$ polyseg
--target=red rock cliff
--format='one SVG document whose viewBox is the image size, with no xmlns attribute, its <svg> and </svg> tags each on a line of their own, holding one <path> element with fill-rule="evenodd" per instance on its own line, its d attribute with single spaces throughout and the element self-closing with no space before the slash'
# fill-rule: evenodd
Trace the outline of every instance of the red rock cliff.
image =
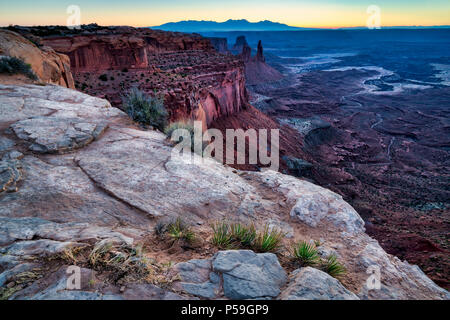
<svg viewBox="0 0 450 320">
<path fill-rule="evenodd" d="M 131 86 L 136 86 L 151 94 L 155 92 L 163 95 L 172 120 L 189 118 L 203 120 L 205 128 L 219 117 L 232 114 L 246 108 L 248 100 L 245 84 L 244 63 L 237 57 L 217 52 L 209 40 L 200 36 L 152 30 L 146 28 L 138 29 L 126 27 L 111 28 L 71 35 L 45 36 L 42 40 L 43 44 L 69 56 L 77 88 L 87 93 L 106 98 L 115 106 L 121 107 L 121 97 Z"/>
</svg>

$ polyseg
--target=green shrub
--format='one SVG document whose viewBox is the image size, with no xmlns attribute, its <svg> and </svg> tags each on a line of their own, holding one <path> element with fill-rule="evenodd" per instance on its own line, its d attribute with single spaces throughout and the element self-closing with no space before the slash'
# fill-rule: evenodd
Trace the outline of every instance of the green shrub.
<svg viewBox="0 0 450 320">
<path fill-rule="evenodd" d="M 107 82 L 105 81 L 108 81 L 108 78 L 106 74 L 103 74 L 99 76 L 99 80 Z"/>
<path fill-rule="evenodd" d="M 31 68 L 31 65 L 26 63 L 22 60 L 18 58 L 6 56 L 7 57 L 1 57 L 0 60 L 0 73 L 4 73 L 12 75 L 15 74 L 23 74 L 32 80 L 36 80 L 38 79 L 36 75 L 34 73 Z"/>
<path fill-rule="evenodd" d="M 341 263 L 337 261 L 337 259 L 336 255 L 331 255 L 327 257 L 326 261 L 324 261 L 322 266 L 322 270 L 326 272 L 333 277 L 338 277 L 346 273 L 346 269 L 345 268 Z"/>
<path fill-rule="evenodd" d="M 136 87 L 133 87 L 130 91 L 123 99 L 123 108 L 133 120 L 144 125 L 150 125 L 162 131 L 164 130 L 167 122 L 168 113 L 164 106 L 163 98 L 148 96 Z"/>
<path fill-rule="evenodd" d="M 303 241 L 298 242 L 300 243 L 295 244 L 293 249 L 292 252 L 293 259 L 302 266 L 312 266 L 318 263 L 319 259 L 318 251 L 316 247 L 311 243 Z"/>
<path fill-rule="evenodd" d="M 275 229 L 277 228 L 272 228 L 272 230 L 269 230 L 269 226 L 266 225 L 263 230 L 263 231 L 258 233 L 255 239 L 252 247 L 255 251 L 262 252 L 278 252 L 281 247 L 283 239 L 285 235 L 282 231 Z"/>
</svg>

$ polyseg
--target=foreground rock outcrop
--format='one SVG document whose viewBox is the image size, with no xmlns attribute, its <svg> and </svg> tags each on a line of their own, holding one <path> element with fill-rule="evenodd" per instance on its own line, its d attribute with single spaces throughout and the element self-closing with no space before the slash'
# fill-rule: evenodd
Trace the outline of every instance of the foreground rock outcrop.
<svg viewBox="0 0 450 320">
<path fill-rule="evenodd" d="M 306 181 L 272 171 L 254 172 L 240 172 L 209 159 L 193 164 L 190 157 L 172 156 L 172 148 L 163 134 L 155 131 L 144 131 L 135 126 L 122 111 L 113 107 L 105 100 L 91 97 L 76 91 L 52 85 L 42 86 L 26 85 L 22 86 L 0 86 L 0 133 L 2 166 L 13 158 L 20 177 L 13 188 L 0 189 L 0 290 L 3 299 L 131 299 L 141 297 L 149 299 L 260 298 L 317 298 L 406 299 L 449 299 L 448 292 L 438 287 L 418 268 L 387 254 L 378 243 L 367 235 L 358 213 L 337 194 Z M 347 273 L 339 280 L 329 279 L 319 272 L 301 269 L 290 275 L 280 256 L 243 251 L 218 251 L 209 245 L 212 234 L 210 223 L 225 219 L 264 225 L 269 221 L 292 235 L 292 240 L 318 240 L 323 252 L 333 252 L 345 266 Z M 191 226 L 201 242 L 197 247 L 169 246 L 159 239 L 155 228 L 163 219 L 179 217 Z M 72 265 L 81 266 L 81 288 L 73 290 L 67 287 L 68 269 Z M 381 289 L 367 289 L 367 269 L 376 265 L 380 271 Z M 87 131 L 90 138 L 72 148 L 58 142 L 73 134 L 84 135 Z M 7 169 L 0 174 L 2 185 L 10 186 L 11 170 Z M 33 150 L 33 144 L 47 138 L 52 148 Z M 314 275 L 327 278 L 324 284 L 299 280 L 304 277 L 315 281 Z M 94 124 L 101 123 L 103 130 L 94 136 Z M 178 262 L 173 268 L 169 262 Z"/>
</svg>

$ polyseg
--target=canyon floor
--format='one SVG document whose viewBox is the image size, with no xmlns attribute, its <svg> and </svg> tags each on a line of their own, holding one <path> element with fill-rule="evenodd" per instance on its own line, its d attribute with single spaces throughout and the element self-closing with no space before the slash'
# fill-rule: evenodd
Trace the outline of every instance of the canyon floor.
<svg viewBox="0 0 450 320">
<path fill-rule="evenodd" d="M 290 73 L 284 83 L 254 87 L 254 103 L 268 114 L 298 129 L 300 133 L 305 130 L 305 124 L 315 126 L 315 133 L 308 136 L 303 150 L 306 154 L 304 159 L 315 165 L 307 176 L 321 185 L 341 194 L 360 214 L 365 220 L 368 233 L 377 239 L 388 252 L 419 265 L 431 278 L 448 289 L 450 270 L 448 234 L 449 228 L 449 205 L 450 194 L 448 189 L 450 178 L 449 147 L 450 143 L 449 118 L 450 86 L 427 87 L 412 85 L 402 85 L 397 79 L 390 83 L 397 88 L 390 91 L 382 91 L 371 79 L 383 78 L 383 73 L 376 69 L 355 67 L 324 70 L 313 70 L 299 75 Z"/>
</svg>

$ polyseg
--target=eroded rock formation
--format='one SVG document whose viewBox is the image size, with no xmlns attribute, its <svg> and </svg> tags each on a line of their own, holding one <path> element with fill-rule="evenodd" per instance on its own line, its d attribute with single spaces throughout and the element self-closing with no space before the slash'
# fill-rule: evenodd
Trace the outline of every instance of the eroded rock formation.
<svg viewBox="0 0 450 320">
<path fill-rule="evenodd" d="M 38 47 L 33 43 L 17 33 L 7 30 L 0 30 L 0 55 L 5 55 L 19 58 L 31 65 L 31 67 L 40 80 L 47 83 L 56 84 L 70 88 L 75 88 L 70 66 L 70 61 L 67 55 L 57 53 L 51 48 L 47 46 Z"/>
<path fill-rule="evenodd" d="M 258 43 L 256 56 L 252 57 L 251 54 L 251 47 L 247 43 L 244 36 L 243 36 L 243 40 L 239 36 L 233 49 L 234 50 L 241 48 L 240 52 L 240 56 L 244 62 L 245 66 L 245 74 L 246 80 L 248 85 L 254 85 L 281 80 L 283 77 L 281 73 L 267 64 L 266 65 L 265 58 L 263 52 L 263 48 L 261 40 Z"/>
</svg>

